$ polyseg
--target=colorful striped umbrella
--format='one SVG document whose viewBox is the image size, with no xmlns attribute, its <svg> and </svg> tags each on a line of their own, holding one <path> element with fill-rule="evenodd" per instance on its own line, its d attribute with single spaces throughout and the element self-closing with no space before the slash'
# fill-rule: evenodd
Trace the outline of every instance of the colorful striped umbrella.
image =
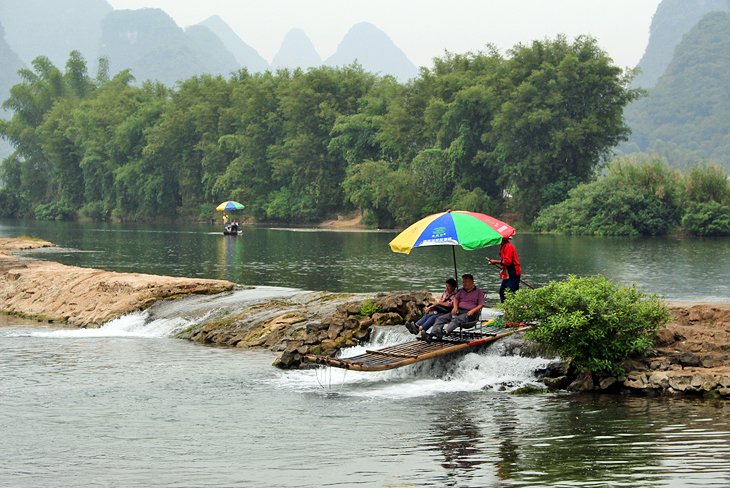
<svg viewBox="0 0 730 488">
<path fill-rule="evenodd" d="M 216 210 L 221 211 L 229 211 L 240 210 L 244 209 L 244 205 L 238 202 L 234 201 L 225 201 L 216 207 Z"/>
<path fill-rule="evenodd" d="M 515 229 L 507 224 L 493 217 L 480 213 L 464 211 L 449 211 L 430 215 L 411 225 L 392 240 L 389 244 L 391 250 L 395 252 L 409 254 L 412 249 L 419 247 L 447 245 L 452 246 L 452 253 L 454 260 L 454 268 L 456 276 L 456 261 L 454 247 L 458 245 L 467 250 L 472 250 L 499 244 L 504 237 L 510 237 L 515 233 Z"/>
</svg>

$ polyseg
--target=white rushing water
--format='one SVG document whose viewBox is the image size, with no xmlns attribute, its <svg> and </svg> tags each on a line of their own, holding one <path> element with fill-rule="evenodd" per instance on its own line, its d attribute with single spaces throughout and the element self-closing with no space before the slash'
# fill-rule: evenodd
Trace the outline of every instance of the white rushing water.
<svg viewBox="0 0 730 488">
<path fill-rule="evenodd" d="M 504 346 L 497 342 L 481 351 L 429 360 L 393 370 L 378 372 L 366 372 L 350 371 L 337 368 L 323 367 L 313 370 L 288 371 L 281 374 L 274 382 L 278 387 L 299 390 L 309 390 L 313 388 L 322 388 L 346 395 L 389 398 L 408 398 L 455 392 L 470 392 L 482 390 L 511 391 L 524 386 L 541 386 L 535 375 L 535 371 L 547 365 L 552 359 L 540 358 L 530 358 L 507 355 Z M 413 336 L 401 327 L 376 328 L 370 343 L 342 350 L 340 357 L 352 357 L 363 353 L 368 349 L 378 349 L 412 340 Z"/>
<path fill-rule="evenodd" d="M 498 342 L 480 351 L 426 361 L 401 368 L 382 372 L 358 372 L 326 367 L 314 369 L 279 372 L 272 381 L 272 387 L 302 391 L 314 391 L 323 389 L 341 394 L 362 397 L 403 398 L 420 397 L 452 392 L 470 392 L 482 390 L 511 391 L 524 386 L 541 386 L 534 373 L 552 360 L 544 358 L 530 358 L 507 355 L 504 346 Z M 144 338 L 155 339 L 172 337 L 184 329 L 204 320 L 212 313 L 231 302 L 252 301 L 292 295 L 299 290 L 273 287 L 258 287 L 240 291 L 225 297 L 192 297 L 184 301 L 165 303 L 151 311 L 137 312 L 109 321 L 100 328 L 74 329 L 44 328 L 0 329 L 0 337 L 30 337 L 54 339 Z M 376 327 L 369 343 L 341 350 L 340 357 L 349 357 L 364 353 L 366 349 L 378 349 L 412 340 L 412 336 L 402 327 Z"/>
<path fill-rule="evenodd" d="M 42 338 L 73 339 L 115 337 L 158 338 L 169 337 L 194 323 L 192 319 L 187 319 L 183 317 L 149 320 L 149 312 L 135 312 L 110 321 L 98 328 L 63 329 L 49 328 L 16 330 L 12 329 L 4 331 L 0 329 L 0 333 L 8 337 L 14 337 L 25 336 Z"/>
</svg>

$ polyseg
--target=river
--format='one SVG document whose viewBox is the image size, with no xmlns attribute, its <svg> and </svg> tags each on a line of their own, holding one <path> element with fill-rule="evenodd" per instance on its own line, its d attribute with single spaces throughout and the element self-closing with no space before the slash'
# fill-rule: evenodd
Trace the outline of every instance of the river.
<svg viewBox="0 0 730 488">
<path fill-rule="evenodd" d="M 52 241 L 61 247 L 32 253 L 32 256 L 73 265 L 94 267 L 125 272 L 140 272 L 167 275 L 227 279 L 241 284 L 280 286 L 311 290 L 371 292 L 404 289 L 440 289 L 445 278 L 454 275 L 450 247 L 416 249 L 409 255 L 392 253 L 387 246 L 395 232 L 330 231 L 307 229 L 279 229 L 246 227 L 241 237 L 224 237 L 217 227 L 201 224 L 169 229 L 162 226 L 0 220 L 0 237 L 33 236 Z M 685 238 L 601 238 L 519 234 L 514 239 L 523 267 L 523 279 L 535 285 L 545 284 L 552 279 L 561 279 L 571 273 L 585 275 L 601 273 L 624 284 L 636 283 L 642 289 L 669 299 L 700 300 L 730 300 L 730 238 L 691 239 Z M 494 293 L 499 283 L 496 269 L 485 265 L 485 256 L 497 257 L 497 248 L 472 251 L 457 250 L 458 272 L 472 272 L 481 286 Z"/>
<path fill-rule="evenodd" d="M 499 346 L 452 361 L 438 361 L 380 373 L 275 370 L 271 353 L 205 347 L 169 337 L 189 320 L 181 313 L 152 321 L 145 313 L 132 314 L 94 330 L 71 330 L 0 315 L 0 486 L 224 486 L 269 487 L 352 486 L 730 486 L 730 403 L 712 400 L 559 394 L 525 396 L 506 393 L 520 386 L 536 384 L 533 372 L 550 360 L 505 356 Z M 46 224 L 1 222 L 0 236 L 33 235 L 54 241 L 63 248 L 28 255 L 67 263 L 118 270 L 231 279 L 240 283 L 269 287 L 240 292 L 287 295 L 292 288 L 367 291 L 437 286 L 450 269 L 450 255 L 439 249 L 417 250 L 410 256 L 391 255 L 386 246 L 393 233 L 247 229 L 241 238 L 224 238 L 205 226 L 165 230 L 152 227 L 54 223 Z M 539 284 L 572 272 L 580 274 L 603 272 L 624 283 L 636 281 L 641 288 L 671 298 L 728 299 L 728 240 L 647 239 L 643 240 L 567 238 L 524 234 L 514 239 L 526 268 L 525 277 Z M 459 252 L 460 269 L 474 271 L 488 287 L 497 282 L 481 262 L 489 251 Z M 398 329 L 376 333 L 372 347 L 397 342 L 406 336 Z"/>
</svg>

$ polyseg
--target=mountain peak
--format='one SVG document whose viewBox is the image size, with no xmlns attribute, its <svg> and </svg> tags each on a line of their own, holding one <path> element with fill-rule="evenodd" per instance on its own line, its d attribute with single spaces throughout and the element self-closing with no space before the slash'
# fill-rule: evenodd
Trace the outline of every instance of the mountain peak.
<svg viewBox="0 0 730 488">
<path fill-rule="evenodd" d="M 322 62 L 321 58 L 314 47 L 313 43 L 303 30 L 299 28 L 293 28 L 288 31 L 283 40 L 282 45 L 272 61 L 272 68 L 286 68 L 290 69 L 301 68 L 305 69 L 312 67 L 319 66 Z"/>
<path fill-rule="evenodd" d="M 223 43 L 227 50 L 231 52 L 240 66 L 244 67 L 250 72 L 262 72 L 267 70 L 269 66 L 266 60 L 252 47 L 241 39 L 225 21 L 219 15 L 214 15 L 197 24 L 211 30 Z"/>
<path fill-rule="evenodd" d="M 418 73 L 418 69 L 386 33 L 372 23 L 366 22 L 361 22 L 352 26 L 338 46 L 337 51 L 324 62 L 328 65 L 337 66 L 349 65 L 357 61 L 365 70 L 382 74 L 390 74 L 402 81 L 415 77 Z"/>
<path fill-rule="evenodd" d="M 648 45 L 638 65 L 641 71 L 633 81 L 633 86 L 651 88 L 655 86 L 659 78 L 670 64 L 676 48 L 685 34 L 689 32 L 707 13 L 714 11 L 728 11 L 728 0 L 663 0 L 658 6 L 652 20 Z"/>
</svg>

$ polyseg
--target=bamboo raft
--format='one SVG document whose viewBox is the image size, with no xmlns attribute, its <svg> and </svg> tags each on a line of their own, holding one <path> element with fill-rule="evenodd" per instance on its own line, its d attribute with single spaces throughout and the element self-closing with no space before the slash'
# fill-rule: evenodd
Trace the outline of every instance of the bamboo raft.
<svg viewBox="0 0 730 488">
<path fill-rule="evenodd" d="M 452 337 L 427 342 L 422 340 L 415 340 L 377 350 L 367 350 L 365 354 L 347 358 L 338 358 L 327 356 L 306 355 L 301 359 L 305 362 L 358 371 L 382 371 L 401 367 L 418 362 L 459 352 L 478 349 L 486 345 L 513 334 L 527 330 L 529 326 L 517 327 L 485 328 L 483 332 L 455 332 Z"/>
</svg>

